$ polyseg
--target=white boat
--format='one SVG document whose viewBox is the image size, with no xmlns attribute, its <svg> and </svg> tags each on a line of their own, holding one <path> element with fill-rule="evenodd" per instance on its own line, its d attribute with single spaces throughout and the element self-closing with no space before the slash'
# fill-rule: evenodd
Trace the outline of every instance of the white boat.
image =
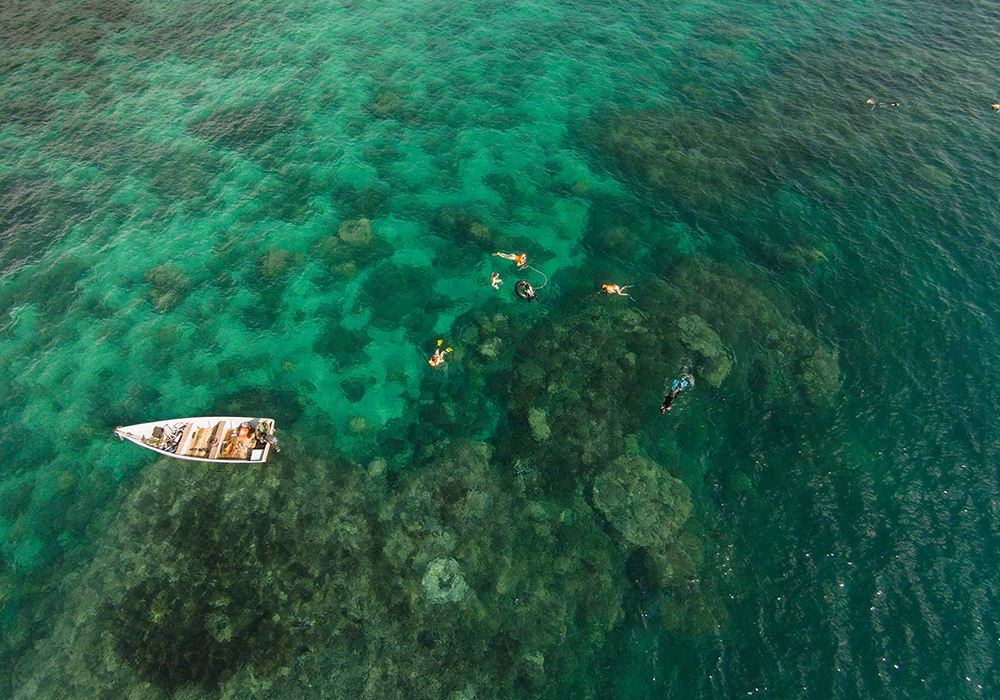
<svg viewBox="0 0 1000 700">
<path fill-rule="evenodd" d="M 266 463 L 271 447 L 277 440 L 273 437 L 274 420 L 267 418 L 233 417 L 196 417 L 151 422 L 115 428 L 114 434 L 122 440 L 127 440 L 165 456 L 192 461 L 220 463 Z"/>
</svg>

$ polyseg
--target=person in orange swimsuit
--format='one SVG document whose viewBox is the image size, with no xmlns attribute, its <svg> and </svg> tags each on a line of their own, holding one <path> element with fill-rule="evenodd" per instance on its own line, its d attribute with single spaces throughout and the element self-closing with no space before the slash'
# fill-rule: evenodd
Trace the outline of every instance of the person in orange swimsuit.
<svg viewBox="0 0 1000 700">
<path fill-rule="evenodd" d="M 620 296 L 627 296 L 631 299 L 632 297 L 625 290 L 634 286 L 635 285 L 625 285 L 623 286 L 615 284 L 608 285 L 607 283 L 602 286 L 602 292 L 609 294 L 616 294 Z"/>
<path fill-rule="evenodd" d="M 515 262 L 519 269 L 522 269 L 527 266 L 527 257 L 526 253 L 518 253 L 520 254 L 513 253 L 495 252 L 493 255 Z"/>
</svg>

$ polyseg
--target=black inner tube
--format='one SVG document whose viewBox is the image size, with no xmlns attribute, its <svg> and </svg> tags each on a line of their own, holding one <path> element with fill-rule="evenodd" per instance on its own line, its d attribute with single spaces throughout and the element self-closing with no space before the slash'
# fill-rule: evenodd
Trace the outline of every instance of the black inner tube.
<svg viewBox="0 0 1000 700">
<path fill-rule="evenodd" d="M 521 298 L 530 301 L 537 299 L 537 298 L 530 284 L 525 280 L 520 280 L 514 285 L 515 293 Z"/>
</svg>

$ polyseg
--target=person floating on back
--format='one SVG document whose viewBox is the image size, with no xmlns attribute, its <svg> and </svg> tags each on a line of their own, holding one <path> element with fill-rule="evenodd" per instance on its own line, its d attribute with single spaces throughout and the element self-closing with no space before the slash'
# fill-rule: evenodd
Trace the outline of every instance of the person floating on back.
<svg viewBox="0 0 1000 700">
<path fill-rule="evenodd" d="M 624 290 L 634 287 L 634 285 L 623 285 L 625 286 L 614 284 L 609 285 L 605 284 L 601 286 L 603 292 L 609 294 L 615 294 L 621 296 L 627 296 L 632 299 L 631 295 Z"/>
<path fill-rule="evenodd" d="M 492 256 L 497 256 L 512 261 L 517 265 L 518 269 L 522 269 L 527 266 L 527 253 L 515 253 L 495 252 Z"/>
<path fill-rule="evenodd" d="M 433 367 L 440 366 L 445 360 L 446 353 L 450 353 L 454 350 L 450 347 L 442 348 L 443 340 L 439 339 L 437 342 L 437 346 L 434 352 L 428 361 L 429 365 Z"/>
<path fill-rule="evenodd" d="M 674 380 L 660 407 L 661 413 L 664 414 L 672 408 L 672 404 L 679 394 L 686 389 L 694 386 L 694 377 L 689 374 L 682 374 L 680 378 Z"/>
</svg>

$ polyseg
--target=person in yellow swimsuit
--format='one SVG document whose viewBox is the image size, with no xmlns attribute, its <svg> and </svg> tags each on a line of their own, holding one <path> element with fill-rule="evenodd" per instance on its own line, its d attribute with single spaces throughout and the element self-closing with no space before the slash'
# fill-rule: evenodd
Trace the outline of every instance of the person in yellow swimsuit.
<svg viewBox="0 0 1000 700">
<path fill-rule="evenodd" d="M 454 350 L 450 347 L 442 348 L 443 340 L 439 339 L 437 342 L 437 346 L 433 354 L 428 360 L 429 365 L 433 367 L 441 366 L 445 360 L 446 353 L 450 353 Z"/>
</svg>

